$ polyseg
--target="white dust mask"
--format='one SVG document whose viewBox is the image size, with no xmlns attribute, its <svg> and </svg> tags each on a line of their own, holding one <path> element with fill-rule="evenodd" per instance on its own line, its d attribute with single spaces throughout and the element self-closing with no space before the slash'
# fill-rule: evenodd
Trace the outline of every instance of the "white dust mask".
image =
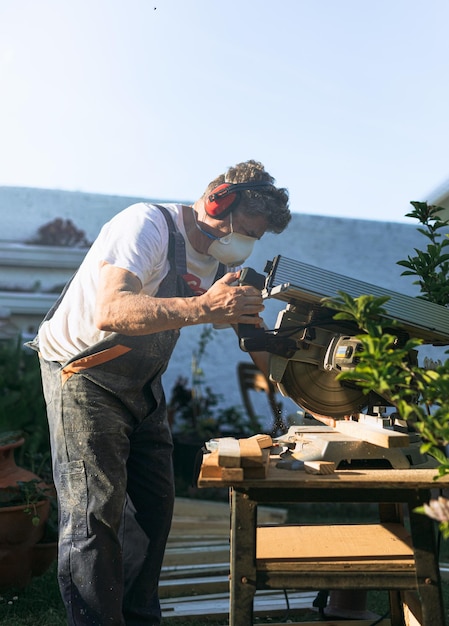
<svg viewBox="0 0 449 626">
<path fill-rule="evenodd" d="M 208 253 L 218 261 L 226 265 L 235 266 L 242 264 L 250 255 L 253 249 L 256 239 L 233 231 L 232 218 L 232 212 L 230 218 L 230 222 L 231 232 L 226 236 L 214 239 L 208 249 Z"/>
</svg>

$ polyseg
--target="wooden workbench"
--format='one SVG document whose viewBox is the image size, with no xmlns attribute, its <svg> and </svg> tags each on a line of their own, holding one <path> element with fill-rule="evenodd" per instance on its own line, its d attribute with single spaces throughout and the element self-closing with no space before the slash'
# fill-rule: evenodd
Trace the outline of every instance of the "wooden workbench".
<svg viewBox="0 0 449 626">
<path fill-rule="evenodd" d="M 449 476 L 434 482 L 436 469 L 356 469 L 338 470 L 329 475 L 315 475 L 275 468 L 276 459 L 271 459 L 266 479 L 247 479 L 233 483 L 217 479 L 199 477 L 198 487 L 229 487 L 231 496 L 230 613 L 230 626 L 248 626 L 253 623 L 253 599 L 257 589 L 307 589 L 311 590 L 362 589 L 384 589 L 390 592 L 391 626 L 415 625 L 428 626 L 445 626 L 435 533 L 435 523 L 427 516 L 415 512 L 416 507 L 430 500 L 430 489 L 449 487 Z M 262 526 L 257 524 L 257 506 L 261 503 L 339 502 L 356 503 L 373 502 L 379 504 L 379 520 L 372 524 L 298 525 Z M 408 511 L 408 531 L 403 524 L 403 503 Z"/>
</svg>

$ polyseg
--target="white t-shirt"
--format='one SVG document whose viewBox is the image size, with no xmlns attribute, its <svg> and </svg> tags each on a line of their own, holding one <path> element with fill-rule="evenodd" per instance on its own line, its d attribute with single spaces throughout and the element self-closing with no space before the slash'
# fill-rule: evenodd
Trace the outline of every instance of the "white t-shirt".
<svg viewBox="0 0 449 626">
<path fill-rule="evenodd" d="M 99 270 L 103 261 L 131 272 L 137 276 L 142 284 L 142 292 L 152 297 L 156 294 L 161 282 L 168 273 L 169 267 L 167 256 L 169 233 L 167 224 L 161 210 L 153 205 L 142 203 L 137 203 L 123 210 L 104 225 L 79 268 L 58 308 L 51 319 L 42 324 L 39 331 L 39 348 L 42 355 L 46 360 L 64 363 L 78 353 L 110 335 L 110 331 L 99 331 L 94 322 L 95 303 L 99 277 Z M 204 293 L 212 284 L 218 268 L 218 262 L 211 256 L 197 252 L 191 245 L 186 235 L 182 214 L 182 206 L 177 204 L 163 205 L 170 211 L 177 229 L 181 232 L 186 244 L 187 282 L 196 294 Z"/>
</svg>

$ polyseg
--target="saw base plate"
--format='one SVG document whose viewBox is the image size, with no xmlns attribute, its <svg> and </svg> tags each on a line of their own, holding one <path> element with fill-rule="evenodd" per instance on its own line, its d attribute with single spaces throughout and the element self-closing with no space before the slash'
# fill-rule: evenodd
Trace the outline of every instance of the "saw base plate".
<svg viewBox="0 0 449 626">
<path fill-rule="evenodd" d="M 334 462 L 337 469 L 341 469 L 359 467 L 375 469 L 385 468 L 398 469 L 407 469 L 411 467 L 430 468 L 436 467 L 436 461 L 420 453 L 420 442 L 413 443 L 406 447 L 396 448 L 385 448 L 339 432 L 328 426 L 317 426 L 299 425 L 290 427 L 287 433 L 277 439 L 278 444 L 295 445 L 292 455 L 294 459 L 304 461 L 321 460 Z"/>
</svg>

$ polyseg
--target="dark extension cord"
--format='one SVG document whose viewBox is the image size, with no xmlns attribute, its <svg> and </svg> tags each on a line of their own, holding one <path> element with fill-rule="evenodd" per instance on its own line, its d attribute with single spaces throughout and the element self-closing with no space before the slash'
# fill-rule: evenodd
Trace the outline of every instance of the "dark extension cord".
<svg viewBox="0 0 449 626">
<path fill-rule="evenodd" d="M 376 620 L 369 625 L 371 626 L 375 626 L 380 623 L 389 616 L 390 612 L 389 609 L 385 614 L 381 616 Z"/>
<path fill-rule="evenodd" d="M 286 611 L 285 618 L 282 620 L 281 621 L 285 623 L 287 623 L 289 619 L 290 611 L 290 605 L 287 590 L 285 589 L 283 589 L 283 591 L 286 603 Z"/>
</svg>

